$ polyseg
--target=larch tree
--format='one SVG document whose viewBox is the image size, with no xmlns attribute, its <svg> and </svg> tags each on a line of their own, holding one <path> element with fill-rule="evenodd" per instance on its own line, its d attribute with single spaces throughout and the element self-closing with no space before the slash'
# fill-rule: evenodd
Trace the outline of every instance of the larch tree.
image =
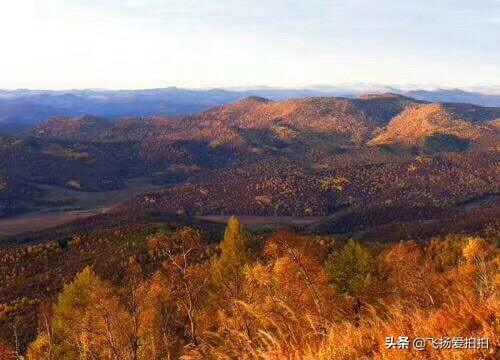
<svg viewBox="0 0 500 360">
<path fill-rule="evenodd" d="M 214 264 L 214 274 L 217 282 L 223 283 L 226 287 L 232 287 L 230 283 L 237 284 L 242 274 L 243 267 L 247 262 L 248 257 L 247 252 L 247 245 L 249 236 L 247 232 L 239 221 L 235 216 L 231 216 L 228 222 L 225 232 L 223 241 L 219 245 L 221 251 L 220 255 L 216 260 Z"/>
<path fill-rule="evenodd" d="M 219 324 L 221 328 L 225 327 L 226 320 L 229 316 L 237 319 L 244 324 L 245 331 L 248 336 L 250 335 L 249 326 L 246 317 L 238 308 L 237 304 L 242 298 L 244 278 L 244 269 L 248 259 L 247 247 L 249 235 L 236 217 L 231 216 L 228 222 L 225 232 L 223 241 L 219 244 L 220 254 L 214 261 L 212 265 L 212 289 L 211 293 L 213 298 L 211 302 L 220 319 Z"/>
<path fill-rule="evenodd" d="M 106 359 L 137 359 L 136 339 L 133 330 L 133 319 L 114 293 L 114 287 L 99 278 L 90 267 L 87 267 L 77 275 L 73 282 L 65 286 L 63 291 L 59 296 L 53 310 L 53 316 L 50 331 L 42 332 L 28 350 L 28 358 L 33 359 L 89 359 L 93 358 Z"/>
</svg>

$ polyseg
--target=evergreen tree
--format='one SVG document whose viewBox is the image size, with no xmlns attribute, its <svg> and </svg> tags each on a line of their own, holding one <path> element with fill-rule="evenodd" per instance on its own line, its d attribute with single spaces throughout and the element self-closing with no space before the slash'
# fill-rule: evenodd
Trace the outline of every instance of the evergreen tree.
<svg viewBox="0 0 500 360">
<path fill-rule="evenodd" d="M 341 251 L 330 255 L 327 260 L 325 266 L 326 272 L 331 276 L 339 291 L 348 293 L 352 295 L 360 295 L 366 289 L 370 282 L 372 273 L 374 269 L 374 259 L 368 250 L 363 247 L 357 242 L 353 240 L 349 240 L 347 244 L 343 247 Z"/>
</svg>

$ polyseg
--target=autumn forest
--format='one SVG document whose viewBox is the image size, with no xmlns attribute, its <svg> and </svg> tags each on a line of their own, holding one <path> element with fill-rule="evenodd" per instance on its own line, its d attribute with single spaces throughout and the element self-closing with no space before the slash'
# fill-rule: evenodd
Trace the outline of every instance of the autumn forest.
<svg viewBox="0 0 500 360">
<path fill-rule="evenodd" d="M 392 93 L 355 97 L 311 97 L 279 101 L 254 96 L 191 114 L 110 119 L 92 116 L 58 116 L 49 118 L 23 132 L 0 135 L 0 360 L 104 359 L 113 360 L 208 359 L 290 360 L 309 359 L 498 359 L 500 355 L 500 221 L 499 108 L 455 103 L 428 102 Z"/>
</svg>

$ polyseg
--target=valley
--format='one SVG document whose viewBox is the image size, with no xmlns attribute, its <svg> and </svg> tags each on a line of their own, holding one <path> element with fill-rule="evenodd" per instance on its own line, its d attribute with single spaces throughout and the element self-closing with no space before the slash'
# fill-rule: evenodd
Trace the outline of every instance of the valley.
<svg viewBox="0 0 500 360">
<path fill-rule="evenodd" d="M 305 216 L 301 217 L 285 216 L 259 216 L 237 215 L 240 222 L 249 229 L 254 230 L 264 229 L 273 230 L 289 227 L 303 227 L 312 225 L 317 223 L 324 219 L 324 217 Z M 204 216 L 197 216 L 196 218 L 207 221 L 226 224 L 231 216 L 224 215 L 206 215 Z"/>
<path fill-rule="evenodd" d="M 97 214 L 97 212 L 86 210 L 59 211 L 44 212 L 29 212 L 0 219 L 0 245 L 2 237 L 6 238 L 17 235 L 29 232 L 35 232 L 70 222 L 73 220 L 85 218 Z"/>
<path fill-rule="evenodd" d="M 150 179 L 144 178 L 137 178 L 133 179 L 127 179 L 122 189 L 94 192 L 85 192 L 54 185 L 37 185 L 37 188 L 43 191 L 44 196 L 39 200 L 45 204 L 49 203 L 54 205 L 49 207 L 39 206 L 39 208 L 34 208 L 18 215 L 14 215 L 4 218 L 0 218 L 0 237 L 6 237 L 21 234 L 27 232 L 34 232 L 42 230 L 67 223 L 77 219 L 81 219 L 106 212 L 110 208 L 131 197 L 144 192 L 159 190 L 162 186 L 150 184 Z"/>
<path fill-rule="evenodd" d="M 186 116 L 156 116 L 115 120 L 88 116 L 50 118 L 35 127 L 26 135 L 0 137 L 0 231 L 3 236 L 16 235 L 25 230 L 40 230 L 101 214 L 157 212 L 220 221 L 235 213 L 250 225 L 303 224 L 319 218 L 309 227 L 333 233 L 353 235 L 392 224 L 443 219 L 462 215 L 461 203 L 477 211 L 497 209 L 496 202 L 473 202 L 482 197 L 500 192 L 499 170 L 500 108 L 488 108 L 465 104 L 429 103 L 396 94 L 388 93 L 357 98 L 327 97 L 273 101 L 259 97 L 251 97 Z"/>
</svg>

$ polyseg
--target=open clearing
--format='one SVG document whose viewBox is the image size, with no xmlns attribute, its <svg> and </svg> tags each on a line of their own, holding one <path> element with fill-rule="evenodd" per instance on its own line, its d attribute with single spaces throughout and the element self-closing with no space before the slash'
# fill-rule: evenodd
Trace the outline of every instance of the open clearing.
<svg viewBox="0 0 500 360">
<path fill-rule="evenodd" d="M 241 223 L 251 229 L 256 229 L 266 227 L 274 229 L 289 226 L 307 226 L 319 222 L 326 217 L 315 216 L 308 217 L 284 216 L 260 216 L 238 215 L 237 216 Z M 196 218 L 203 220 L 222 223 L 226 223 L 230 216 L 228 215 L 208 215 L 204 216 L 197 216 Z"/>
<path fill-rule="evenodd" d="M 47 192 L 43 200 L 56 201 L 61 201 L 64 205 L 38 209 L 28 212 L 0 219 L 0 236 L 11 236 L 27 232 L 37 231 L 66 223 L 78 219 L 87 217 L 101 213 L 121 202 L 140 193 L 159 190 L 162 186 L 150 184 L 147 178 L 127 179 L 125 188 L 116 190 L 97 192 L 86 192 L 78 191 L 56 186 L 46 185 L 36 185 Z"/>
</svg>

